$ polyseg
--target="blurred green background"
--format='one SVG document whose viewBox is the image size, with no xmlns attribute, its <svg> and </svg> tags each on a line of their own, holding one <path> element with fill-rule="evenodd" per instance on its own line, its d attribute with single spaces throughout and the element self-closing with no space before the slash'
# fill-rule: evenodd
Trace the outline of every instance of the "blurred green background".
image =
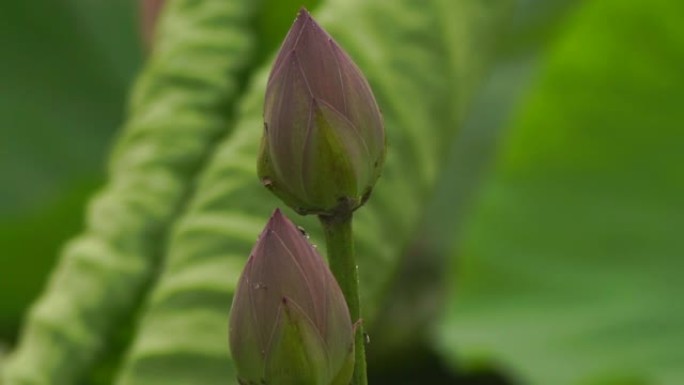
<svg viewBox="0 0 684 385">
<path fill-rule="evenodd" d="M 0 194 L 0 246 L 2 250 L 0 286 L 0 339 L 13 344 L 22 314 L 39 292 L 62 244 L 80 229 L 86 199 L 105 178 L 104 171 L 109 145 L 124 117 L 124 109 L 127 93 L 142 59 L 134 13 L 137 9 L 132 2 L 68 1 L 42 2 L 40 7 L 24 2 L 1 2 L 0 9 L 2 20 L 0 74 L 0 129 L 2 133 L 0 144 L 0 174 L 3 178 Z"/>
<path fill-rule="evenodd" d="M 442 301 L 430 332 L 433 342 L 416 368 L 377 370 L 375 383 L 420 383 L 429 377 L 433 383 L 675 385 L 684 383 L 684 286 L 680 277 L 684 271 L 684 5 L 677 1 L 570 1 L 518 0 L 484 85 L 478 90 L 429 211 L 419 243 L 425 253 L 449 257 L 449 275 L 433 284 Z M 41 290 L 62 245 L 80 230 L 87 200 L 105 180 L 108 151 L 126 115 L 126 97 L 145 56 L 139 32 L 139 5 L 136 1 L 64 0 L 57 2 L 0 2 L 0 176 L 0 350 L 12 351 L 24 313 Z M 287 1 L 259 17 L 258 61 L 265 61 L 277 46 L 301 2 Z M 107 383 L 106 370 L 93 381 Z"/>
</svg>

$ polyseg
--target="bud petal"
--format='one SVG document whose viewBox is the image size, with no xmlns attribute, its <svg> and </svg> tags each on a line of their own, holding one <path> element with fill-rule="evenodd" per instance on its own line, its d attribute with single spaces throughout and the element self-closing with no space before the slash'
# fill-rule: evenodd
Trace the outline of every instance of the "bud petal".
<svg viewBox="0 0 684 385">
<path fill-rule="evenodd" d="M 324 261 L 293 223 L 276 210 L 255 245 L 240 279 L 235 295 L 230 316 L 230 346 L 241 383 L 246 384 L 297 384 L 334 385 L 348 383 L 352 373 L 349 367 L 353 368 L 353 328 L 346 303 L 338 285 Z"/>
<path fill-rule="evenodd" d="M 258 172 L 262 182 L 287 204 L 301 213 L 329 214 L 340 210 L 351 211 L 362 205 L 368 197 L 380 173 L 385 154 L 385 133 L 380 112 L 369 85 L 360 70 L 340 47 L 311 17 L 307 11 L 302 9 L 288 34 L 275 61 L 268 83 L 264 107 L 265 126 L 258 164 Z"/>
<path fill-rule="evenodd" d="M 291 300 L 284 298 L 280 309 L 278 321 L 269 349 L 269 355 L 267 359 L 265 376 L 267 384 L 290 385 L 315 385 L 322 384 L 321 379 L 325 379 L 329 370 L 327 366 L 325 343 L 310 319 L 306 315 L 302 309 Z"/>
</svg>

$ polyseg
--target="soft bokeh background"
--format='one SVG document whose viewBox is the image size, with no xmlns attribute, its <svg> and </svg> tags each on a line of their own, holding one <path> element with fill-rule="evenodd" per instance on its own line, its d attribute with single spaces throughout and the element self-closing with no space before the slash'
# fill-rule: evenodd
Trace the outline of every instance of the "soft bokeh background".
<svg viewBox="0 0 684 385">
<path fill-rule="evenodd" d="M 680 277 L 684 272 L 684 8 L 680 2 L 635 0 L 571 1 L 518 0 L 489 75 L 472 104 L 419 239 L 415 254 L 450 256 L 449 273 L 444 279 L 430 281 L 424 295 L 404 292 L 417 313 L 432 298 L 443 298 L 431 332 L 434 342 L 414 367 L 388 365 L 377 370 L 375 383 L 420 383 L 427 377 L 434 383 L 631 384 L 675 385 L 684 383 L 684 286 Z M 107 153 L 125 117 L 127 94 L 146 54 L 139 34 L 138 5 L 135 1 L 63 0 L 55 2 L 0 1 L 0 328 L 0 350 L 10 351 L 17 340 L 23 314 L 40 292 L 62 244 L 79 231 L 88 197 L 104 182 Z M 257 55 L 264 61 L 283 36 L 299 3 L 287 0 L 258 20 L 262 32 Z M 118 359 L 115 351 L 91 378 L 93 382 L 106 383 Z"/>
</svg>

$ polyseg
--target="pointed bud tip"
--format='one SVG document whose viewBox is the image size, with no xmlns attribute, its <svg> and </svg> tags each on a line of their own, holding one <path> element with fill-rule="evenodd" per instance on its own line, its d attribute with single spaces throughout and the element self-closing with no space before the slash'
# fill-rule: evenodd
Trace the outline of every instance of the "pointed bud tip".
<svg viewBox="0 0 684 385">
<path fill-rule="evenodd" d="M 316 23 L 309 12 L 305 7 L 301 7 L 299 10 L 291 28 L 291 30 L 301 31 L 305 24 L 312 22 Z"/>
<path fill-rule="evenodd" d="M 275 230 L 280 231 L 283 227 L 290 223 L 289 219 L 285 216 L 279 208 L 276 208 L 273 212 L 267 224 L 266 229 L 271 231 Z"/>
<path fill-rule="evenodd" d="M 279 208 L 275 208 L 271 216 L 271 219 L 276 218 L 281 218 L 284 216 Z"/>
<path fill-rule="evenodd" d="M 318 23 L 311 14 L 305 7 L 301 7 L 294 21 L 294 25 L 300 25 L 300 28 L 291 28 L 299 31 L 303 28 L 309 27 L 309 28 L 313 27 L 315 30 L 308 29 L 304 32 L 309 34 L 314 33 L 322 33 L 325 37 L 329 38 L 327 33 Z"/>
<path fill-rule="evenodd" d="M 303 6 L 299 9 L 297 17 L 311 18 L 310 12 L 306 9 L 307 8 Z"/>
</svg>

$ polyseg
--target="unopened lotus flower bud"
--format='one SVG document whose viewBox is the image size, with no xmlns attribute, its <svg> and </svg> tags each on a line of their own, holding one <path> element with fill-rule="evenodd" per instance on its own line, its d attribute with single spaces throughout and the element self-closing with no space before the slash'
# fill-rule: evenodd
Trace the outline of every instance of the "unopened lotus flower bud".
<svg viewBox="0 0 684 385">
<path fill-rule="evenodd" d="M 352 375 L 354 363 L 354 332 L 347 305 L 339 286 L 324 261 L 293 223 L 276 210 L 261 234 L 249 258 L 238 284 L 231 311 L 229 333 L 230 347 L 241 385 L 348 385 Z"/>
<path fill-rule="evenodd" d="M 165 4 L 166 0 L 140 0 L 140 25 L 141 35 L 144 46 L 148 51 L 152 49 L 155 31 L 160 14 Z"/>
<path fill-rule="evenodd" d="M 385 136 L 381 114 L 369 85 L 360 70 L 334 40 L 314 21 L 306 10 L 302 9 L 281 47 L 268 80 L 264 109 L 265 124 L 258 165 L 258 172 L 263 184 L 299 213 L 328 214 L 340 211 L 353 211 L 365 202 L 380 174 L 385 155 Z"/>
</svg>

